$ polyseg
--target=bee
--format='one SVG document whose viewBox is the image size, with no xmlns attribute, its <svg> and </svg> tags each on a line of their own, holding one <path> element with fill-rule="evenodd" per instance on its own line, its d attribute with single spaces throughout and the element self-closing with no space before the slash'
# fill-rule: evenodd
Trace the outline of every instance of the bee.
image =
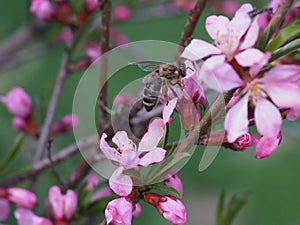
<svg viewBox="0 0 300 225">
<path fill-rule="evenodd" d="M 141 69 L 146 72 L 151 72 L 143 78 L 143 84 L 145 85 L 143 95 L 143 105 L 148 113 L 152 110 L 156 104 L 159 96 L 160 90 L 162 90 L 162 93 L 166 101 L 168 102 L 168 97 L 167 93 L 169 88 L 176 97 L 177 95 L 174 89 L 178 87 L 182 90 L 181 78 L 186 75 L 186 71 L 185 64 L 181 63 L 178 67 L 175 63 L 169 63 L 161 64 L 154 62 L 145 61 L 143 62 L 135 62 L 129 64 L 136 65 Z"/>
</svg>

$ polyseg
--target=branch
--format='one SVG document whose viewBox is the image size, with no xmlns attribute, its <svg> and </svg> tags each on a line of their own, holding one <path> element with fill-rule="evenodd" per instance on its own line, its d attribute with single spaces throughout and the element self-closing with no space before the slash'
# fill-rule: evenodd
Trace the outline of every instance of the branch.
<svg viewBox="0 0 300 225">
<path fill-rule="evenodd" d="M 283 20 L 294 1 L 292 0 L 282 0 L 282 2 L 274 15 L 269 23 L 268 27 L 265 30 L 264 35 L 265 39 L 263 49 L 265 48 L 268 42 L 273 35 L 277 28 L 281 25 Z"/>
<path fill-rule="evenodd" d="M 43 157 L 44 152 L 49 136 L 51 123 L 52 123 L 59 97 L 60 97 L 61 92 L 64 82 L 64 81 L 68 74 L 68 65 L 70 60 L 71 50 L 73 49 L 79 35 L 79 33 L 75 33 L 77 34 L 74 34 L 72 39 L 69 44 L 68 48 L 64 54 L 61 61 L 61 65 L 58 74 L 54 88 L 52 94 L 47 113 L 39 138 L 37 145 L 37 150 L 35 155 L 34 160 L 35 163 Z"/>
<path fill-rule="evenodd" d="M 54 165 L 65 160 L 71 156 L 79 152 L 78 150 L 87 148 L 93 145 L 98 142 L 98 135 L 83 139 L 74 144 L 71 145 L 63 149 L 62 149 L 52 157 L 52 161 Z M 16 175 L 5 179 L 0 182 L 0 186 L 13 186 L 27 179 L 27 178 L 36 176 L 41 172 L 51 167 L 51 163 L 49 159 L 48 158 L 44 158 L 44 159 L 34 164 L 32 169 L 21 174 Z"/>
<path fill-rule="evenodd" d="M 179 57 L 181 54 L 183 50 L 183 48 L 187 46 L 193 33 L 197 23 L 200 17 L 206 3 L 206 0 L 197 0 L 197 2 L 193 10 L 191 11 L 187 21 L 186 22 L 184 29 L 182 33 L 181 38 L 179 43 L 180 47 L 179 47 L 177 55 L 177 59 L 179 59 Z"/>
</svg>

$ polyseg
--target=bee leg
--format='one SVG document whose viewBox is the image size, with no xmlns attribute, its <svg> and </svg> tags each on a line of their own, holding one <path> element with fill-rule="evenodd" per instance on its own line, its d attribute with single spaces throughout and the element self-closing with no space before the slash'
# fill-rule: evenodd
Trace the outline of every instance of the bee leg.
<svg viewBox="0 0 300 225">
<path fill-rule="evenodd" d="M 168 89 L 167 84 L 166 85 L 165 81 L 163 81 L 162 86 L 162 93 L 164 97 L 167 102 L 168 105 L 168 97 L 167 93 Z"/>
</svg>

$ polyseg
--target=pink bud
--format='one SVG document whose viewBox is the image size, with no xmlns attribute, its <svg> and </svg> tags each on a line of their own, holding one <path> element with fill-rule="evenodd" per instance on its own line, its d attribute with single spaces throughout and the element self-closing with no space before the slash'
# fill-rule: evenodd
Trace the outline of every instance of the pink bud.
<svg viewBox="0 0 300 225">
<path fill-rule="evenodd" d="M 88 191 L 92 189 L 99 184 L 99 179 L 97 175 L 95 174 L 89 174 L 86 178 L 86 185 L 85 190 Z"/>
<path fill-rule="evenodd" d="M 6 220 L 7 216 L 8 218 L 9 213 L 10 205 L 9 207 L 9 202 L 5 199 L 0 199 L 0 221 L 2 221 Z"/>
<path fill-rule="evenodd" d="M 111 38 L 113 43 L 118 46 L 119 45 L 125 44 L 128 43 L 128 37 L 123 33 L 119 30 L 115 28 L 111 30 Z"/>
<path fill-rule="evenodd" d="M 48 0 L 32 0 L 30 7 L 30 12 L 32 13 L 38 18 L 42 20 L 47 20 L 52 19 L 56 11 L 55 9 Z"/>
<path fill-rule="evenodd" d="M 66 194 L 62 194 L 58 186 L 54 186 L 50 188 L 48 196 L 50 204 L 51 204 L 54 216 L 57 221 L 70 221 L 74 213 L 77 206 L 77 195 L 74 191 L 70 190 L 67 190 Z"/>
<path fill-rule="evenodd" d="M 165 185 L 171 187 L 175 189 L 179 192 L 182 197 L 183 193 L 183 185 L 181 179 L 178 174 L 179 173 L 174 173 L 176 174 L 169 174 L 169 175 L 165 181 L 164 182 Z"/>
<path fill-rule="evenodd" d="M 31 209 L 33 208 L 37 201 L 37 199 L 34 193 L 31 192 L 21 188 L 11 187 L 12 188 L 7 188 L 8 197 L 7 198 L 9 201 L 19 206 L 20 207 Z"/>
<path fill-rule="evenodd" d="M 127 201 L 125 197 L 121 197 L 113 200 L 109 202 L 105 210 L 105 214 L 107 225 L 112 224 L 118 224 L 127 225 L 131 225 L 132 217 L 133 206 L 131 202 Z"/>
<path fill-rule="evenodd" d="M 135 208 L 132 215 L 134 217 L 138 217 L 140 214 L 142 210 L 141 206 L 139 206 L 141 205 L 137 203 L 136 205 L 135 203 Z"/>
<path fill-rule="evenodd" d="M 72 39 L 73 35 L 73 34 L 70 28 L 68 27 L 66 28 L 64 28 L 60 33 L 58 37 L 59 40 L 63 42 L 68 42 Z"/>
<path fill-rule="evenodd" d="M 86 50 L 85 54 L 93 61 L 97 60 L 101 55 L 101 50 L 100 45 L 99 45 L 96 43 L 92 41 L 88 41 L 86 44 Z"/>
<path fill-rule="evenodd" d="M 12 114 L 18 117 L 25 118 L 29 116 L 32 112 L 32 105 L 30 96 L 21 88 L 19 87 L 14 87 L 9 91 L 5 97 L 1 97 L 1 101 Z"/>
<path fill-rule="evenodd" d="M 27 128 L 27 125 L 25 120 L 21 118 L 17 117 L 14 117 L 12 121 L 12 125 L 15 130 L 19 132 L 26 132 Z"/>
<path fill-rule="evenodd" d="M 116 7 L 114 11 L 114 16 L 117 20 L 121 21 L 125 21 L 129 20 L 131 16 L 131 12 L 130 11 L 127 7 L 123 5 L 120 5 Z"/>
<path fill-rule="evenodd" d="M 87 13 L 92 13 L 98 10 L 99 8 L 99 1 L 97 0 L 86 0 L 85 5 L 85 9 Z"/>
<path fill-rule="evenodd" d="M 201 104 L 205 110 L 206 108 L 208 103 L 205 95 L 204 90 L 198 81 L 195 81 L 197 80 L 190 76 L 188 77 L 183 78 L 184 90 L 189 96 L 193 101 L 196 104 Z"/>
<path fill-rule="evenodd" d="M 185 207 L 181 201 L 177 199 L 178 200 L 175 200 L 167 196 L 165 196 L 161 198 L 161 200 L 158 205 L 157 208 L 158 212 L 167 220 L 171 223 L 175 225 L 182 225 L 186 223 L 187 217 L 187 213 Z"/>
<path fill-rule="evenodd" d="M 14 212 L 14 215 L 17 220 L 18 225 L 53 225 L 51 221 L 45 218 L 36 216 L 32 211 L 26 209 L 20 208 Z"/>
<path fill-rule="evenodd" d="M 94 193 L 91 198 L 90 201 L 93 202 L 99 199 L 111 196 L 113 193 L 111 189 L 107 186 L 105 186 Z"/>
<path fill-rule="evenodd" d="M 79 123 L 79 119 L 77 115 L 69 114 L 60 119 L 58 122 L 53 125 L 52 124 L 51 131 L 52 135 L 55 135 L 63 133 L 70 132 L 73 128 L 77 127 Z"/>
</svg>

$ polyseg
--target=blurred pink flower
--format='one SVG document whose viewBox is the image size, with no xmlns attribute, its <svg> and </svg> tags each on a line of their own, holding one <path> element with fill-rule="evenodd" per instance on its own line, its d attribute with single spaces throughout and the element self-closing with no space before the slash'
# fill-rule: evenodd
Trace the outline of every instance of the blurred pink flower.
<svg viewBox="0 0 300 225">
<path fill-rule="evenodd" d="M 111 189 L 108 186 L 104 186 L 106 187 L 103 187 L 95 192 L 92 196 L 90 200 L 92 202 L 96 201 L 96 200 L 111 196 L 113 193 Z"/>
<path fill-rule="evenodd" d="M 31 209 L 34 207 L 37 201 L 37 199 L 34 193 L 31 192 L 21 188 L 13 187 L 11 187 L 6 189 L 7 193 L 7 199 L 11 202 L 15 204 L 20 207 Z"/>
<path fill-rule="evenodd" d="M 131 16 L 131 12 L 128 7 L 127 7 L 123 5 L 118 5 L 114 10 L 113 14 L 114 14 L 115 19 L 121 21 L 125 21 L 129 20 Z"/>
<path fill-rule="evenodd" d="M 206 42 L 198 39 L 193 39 L 189 45 L 185 49 L 181 56 L 192 61 L 196 61 L 211 55 L 210 59 L 205 61 L 205 67 L 210 68 L 216 67 L 216 64 L 221 64 L 226 60 L 231 62 L 234 58 L 241 66 L 250 66 L 257 62 L 262 57 L 263 53 L 259 50 L 251 47 L 255 44 L 258 36 L 259 28 L 256 18 L 253 22 L 248 14 L 254 8 L 249 4 L 243 4 L 237 11 L 231 21 L 227 17 L 221 16 L 211 16 L 206 19 L 206 29 L 210 37 L 215 41 L 215 45 Z"/>
<path fill-rule="evenodd" d="M 179 173 L 174 173 L 176 174 L 170 174 L 168 175 L 166 180 L 164 182 L 165 185 L 171 187 L 175 189 L 179 192 L 182 197 L 183 193 L 183 185 L 181 179 L 178 174 Z"/>
<path fill-rule="evenodd" d="M 119 30 L 115 28 L 112 28 L 111 31 L 111 39 L 114 44 L 118 46 L 118 45 L 122 45 L 128 43 L 129 41 L 127 35 L 126 35 L 122 32 Z"/>
<path fill-rule="evenodd" d="M 230 0 L 226 0 L 228 1 L 220 2 L 220 7 L 219 7 L 221 12 L 226 14 L 229 15 L 233 15 L 238 8 L 239 8 L 239 4 L 235 1 Z"/>
<path fill-rule="evenodd" d="M 88 57 L 93 61 L 97 60 L 101 55 L 101 50 L 100 45 L 99 45 L 96 43 L 92 41 L 88 41 L 86 44 L 86 52 L 85 52 Z"/>
<path fill-rule="evenodd" d="M 54 187 L 51 187 L 48 194 L 48 198 L 50 203 L 52 207 L 53 213 L 56 221 L 70 221 L 76 209 L 77 205 L 77 194 L 73 190 L 69 190 L 64 194 L 62 194 L 60 189 L 56 186 L 52 186 Z"/>
<path fill-rule="evenodd" d="M 162 148 L 156 147 L 159 142 L 163 136 L 165 127 L 161 119 L 155 119 L 149 126 L 148 131 L 144 135 L 140 142 L 138 148 L 133 141 L 129 139 L 125 131 L 120 131 L 116 133 L 112 140 L 118 147 L 117 149 L 110 147 L 105 140 L 107 136 L 104 132 L 102 136 L 100 142 L 100 148 L 106 157 L 106 158 L 115 162 L 120 166 L 112 175 L 109 182 L 111 189 L 116 193 L 122 196 L 126 196 L 131 192 L 132 188 L 132 182 L 130 176 L 124 175 L 122 173 L 123 169 L 129 169 L 134 168 L 138 166 L 147 166 L 151 164 L 160 162 L 164 159 L 166 151 Z"/>
<path fill-rule="evenodd" d="M 111 224 L 116 225 L 131 225 L 132 218 L 133 214 L 133 203 L 130 202 L 125 199 L 127 198 L 122 197 L 113 200 L 109 202 L 105 210 L 105 216 L 107 225 Z"/>
<path fill-rule="evenodd" d="M 32 0 L 31 3 L 30 8 L 30 12 L 36 16 L 38 18 L 42 20 L 48 20 L 52 18 L 55 14 L 56 10 L 51 4 L 49 1 L 50 0 Z"/>
<path fill-rule="evenodd" d="M 10 206 L 8 200 L 1 198 L 0 199 L 0 222 L 6 220 L 6 218 L 7 218 L 9 214 Z"/>
<path fill-rule="evenodd" d="M 51 134 L 53 135 L 57 135 L 63 133 L 69 132 L 73 130 L 74 128 L 78 126 L 80 121 L 78 116 L 77 115 L 69 114 L 67 115 L 66 115 L 57 122 L 51 126 Z"/>
<path fill-rule="evenodd" d="M 181 9 L 186 12 L 188 12 L 194 8 L 195 4 L 195 2 L 188 0 L 172 0 L 172 3 L 177 7 Z"/>
<path fill-rule="evenodd" d="M 18 117 L 14 117 L 12 121 L 12 125 L 15 130 L 19 132 L 26 132 L 27 128 L 27 124 L 25 120 L 22 118 Z"/>
<path fill-rule="evenodd" d="M 32 111 L 32 105 L 30 96 L 21 88 L 19 87 L 13 87 L 7 94 L 7 95 L 0 98 L 0 100 L 12 114 L 18 117 L 25 118 L 29 117 L 31 115 Z"/>
<path fill-rule="evenodd" d="M 157 209 L 158 211 L 166 220 L 175 225 L 182 225 L 186 223 L 187 217 L 187 213 L 185 207 L 179 199 L 175 200 L 167 196 L 163 196 L 165 197 L 162 197 L 158 204 Z"/>
<path fill-rule="evenodd" d="M 26 209 L 20 208 L 16 210 L 15 209 L 14 215 L 17 220 L 18 225 L 53 225 L 51 221 L 45 218 L 36 216 L 32 211 Z"/>
<path fill-rule="evenodd" d="M 94 174 L 89 174 L 86 178 L 86 183 L 85 190 L 88 191 L 92 190 L 93 188 L 99 184 L 99 179 L 98 175 Z"/>
<path fill-rule="evenodd" d="M 68 42 L 72 39 L 73 35 L 73 34 L 70 28 L 68 27 L 63 29 L 62 30 L 59 35 L 58 37 L 59 41 L 66 42 Z"/>
<path fill-rule="evenodd" d="M 135 98 L 133 96 L 129 95 L 118 95 L 114 98 L 113 103 L 113 105 L 116 107 L 120 107 L 132 104 L 134 102 Z"/>
<path fill-rule="evenodd" d="M 98 10 L 99 8 L 99 1 L 97 0 L 86 0 L 85 5 L 85 9 L 87 13 L 92 13 Z"/>
</svg>

